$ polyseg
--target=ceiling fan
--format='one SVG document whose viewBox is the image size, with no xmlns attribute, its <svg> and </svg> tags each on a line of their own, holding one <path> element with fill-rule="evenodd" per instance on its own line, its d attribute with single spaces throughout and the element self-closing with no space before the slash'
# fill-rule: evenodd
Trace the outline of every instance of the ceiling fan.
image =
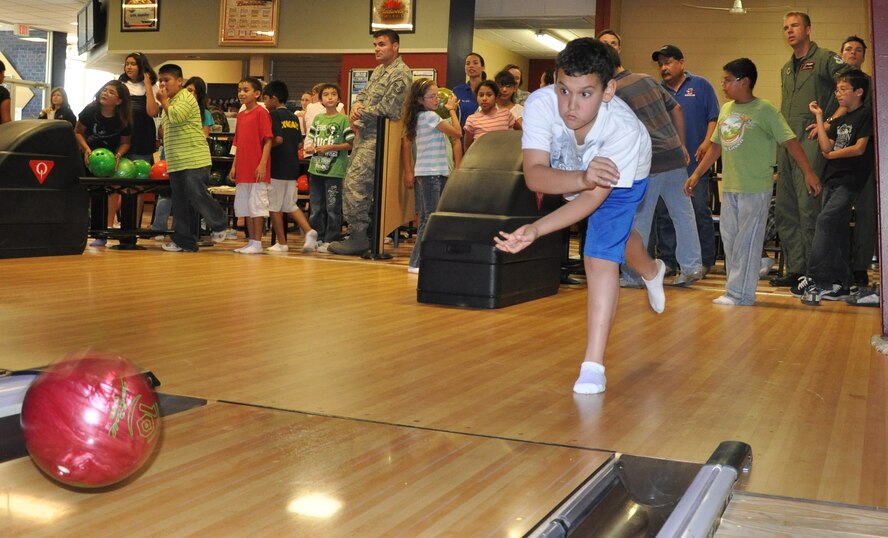
<svg viewBox="0 0 888 538">
<path fill-rule="evenodd" d="M 771 11 L 769 12 L 784 11 L 792 8 L 789 6 L 763 7 L 747 8 L 743 7 L 742 0 L 733 0 L 733 6 L 729 8 L 727 7 L 706 6 L 696 5 L 684 3 L 683 6 L 692 8 L 725 11 L 732 15 L 745 14 L 749 11 L 762 12 Z"/>
</svg>

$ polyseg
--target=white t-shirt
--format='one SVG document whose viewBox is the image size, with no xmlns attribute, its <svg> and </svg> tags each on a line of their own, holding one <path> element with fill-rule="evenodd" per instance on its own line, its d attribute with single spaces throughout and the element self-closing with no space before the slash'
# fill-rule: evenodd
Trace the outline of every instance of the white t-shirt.
<svg viewBox="0 0 888 538">
<path fill-rule="evenodd" d="M 608 102 L 602 103 L 594 123 L 582 145 L 577 144 L 574 131 L 565 125 L 559 113 L 554 86 L 548 86 L 532 93 L 525 103 L 523 115 L 522 149 L 535 149 L 549 152 L 551 167 L 564 170 L 585 170 L 594 157 L 601 156 L 611 159 L 620 171 L 620 178 L 615 188 L 630 188 L 635 180 L 645 179 L 649 176 L 651 163 L 651 140 L 646 128 L 625 102 L 615 96 Z"/>
<path fill-rule="evenodd" d="M 519 104 L 515 104 L 509 109 L 513 116 L 516 120 L 521 119 L 522 119 L 524 107 Z"/>
</svg>

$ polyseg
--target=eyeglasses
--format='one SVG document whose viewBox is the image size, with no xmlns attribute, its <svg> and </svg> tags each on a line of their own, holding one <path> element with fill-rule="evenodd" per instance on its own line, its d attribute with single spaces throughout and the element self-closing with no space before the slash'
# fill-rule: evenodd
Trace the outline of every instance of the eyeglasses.
<svg viewBox="0 0 888 538">
<path fill-rule="evenodd" d="M 843 87 L 835 89 L 834 92 L 836 95 L 840 95 L 846 93 L 854 91 L 854 89 L 850 87 Z"/>
<path fill-rule="evenodd" d="M 724 78 L 721 82 L 722 86 L 726 86 L 727 85 L 738 81 L 746 77 L 741 77 L 737 78 L 732 78 L 734 79 Z"/>
</svg>

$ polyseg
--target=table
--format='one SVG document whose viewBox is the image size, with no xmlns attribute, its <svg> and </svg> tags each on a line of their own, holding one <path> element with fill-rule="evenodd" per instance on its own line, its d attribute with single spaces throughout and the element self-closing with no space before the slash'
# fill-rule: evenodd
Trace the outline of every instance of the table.
<svg viewBox="0 0 888 538">
<path fill-rule="evenodd" d="M 89 236 L 99 238 L 113 238 L 119 240 L 119 244 L 109 248 L 124 250 L 142 250 L 146 248 L 137 244 L 137 238 L 171 233 L 167 230 L 160 231 L 140 227 L 139 217 L 137 209 L 139 195 L 170 188 L 170 180 L 134 179 L 87 177 L 80 177 L 79 182 L 89 193 L 91 210 Z M 120 225 L 120 229 L 107 229 L 107 198 L 108 194 L 121 194 Z"/>
</svg>

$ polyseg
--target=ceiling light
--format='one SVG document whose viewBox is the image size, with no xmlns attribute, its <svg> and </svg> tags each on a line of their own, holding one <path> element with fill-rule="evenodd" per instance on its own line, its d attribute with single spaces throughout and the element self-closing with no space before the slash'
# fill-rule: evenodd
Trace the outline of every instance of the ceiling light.
<svg viewBox="0 0 888 538">
<path fill-rule="evenodd" d="M 542 31 L 540 31 L 535 34 L 536 39 L 541 42 L 541 43 L 558 52 L 562 51 L 565 47 L 566 43 L 562 40 Z"/>
</svg>

